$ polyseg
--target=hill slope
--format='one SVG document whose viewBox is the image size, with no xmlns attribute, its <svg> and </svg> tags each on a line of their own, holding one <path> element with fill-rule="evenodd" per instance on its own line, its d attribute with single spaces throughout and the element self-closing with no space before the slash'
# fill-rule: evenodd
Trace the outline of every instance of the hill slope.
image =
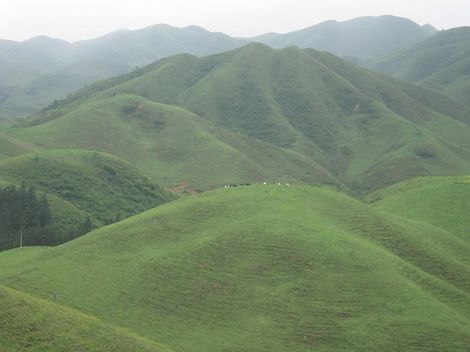
<svg viewBox="0 0 470 352">
<path fill-rule="evenodd" d="M 442 92 L 465 104 L 470 104 L 470 27 L 462 27 L 441 32 L 407 49 L 397 53 L 383 60 L 377 62 L 373 62 L 369 65 L 372 69 L 404 79 L 419 83 Z"/>
<path fill-rule="evenodd" d="M 17 156 L 23 154 L 30 153 L 35 151 L 34 147 L 11 137 L 1 132 L 0 133 L 0 160 L 5 159 L 9 157 Z"/>
<path fill-rule="evenodd" d="M 0 83 L 0 116 L 23 117 L 36 112 L 58 99 L 63 99 L 70 93 L 97 80 L 132 71 L 138 66 L 145 65 L 164 57 L 180 53 L 191 53 L 197 55 L 204 55 L 229 50 L 243 45 L 246 41 L 232 38 L 220 33 L 212 33 L 195 26 L 177 28 L 166 25 L 157 25 L 134 31 L 126 30 L 117 31 L 95 39 L 74 43 L 70 43 L 46 37 L 39 37 L 22 42 L 0 40 L 0 75 L 3 79 Z"/>
<path fill-rule="evenodd" d="M 67 151 L 46 151 L 9 158 L 0 162 L 0 180 L 4 182 L 19 185 L 24 182 L 51 196 L 51 203 L 53 212 L 60 227 L 67 228 L 76 226 L 82 222 L 88 214 L 97 225 L 135 214 L 163 203 L 172 197 L 150 181 L 132 166 L 124 161 L 113 156 L 101 153 L 77 150 Z"/>
<path fill-rule="evenodd" d="M 17 291 L 0 286 L 0 308 L 2 312 L 2 318 L 0 322 L 0 339 L 2 343 L 1 352 L 46 351 L 123 351 L 130 352 L 151 351 L 155 352 L 168 350 L 144 339 L 135 336 L 123 330 L 119 330 L 92 317 L 71 309 L 48 302 Z"/>
<path fill-rule="evenodd" d="M 199 116 L 198 124 L 207 119 L 220 128 L 260 141 L 272 153 L 259 153 L 256 162 L 262 165 L 267 162 L 274 164 L 267 172 L 258 172 L 263 177 L 284 175 L 296 180 L 330 182 L 324 170 L 359 192 L 367 192 L 418 175 L 445 175 L 466 174 L 470 173 L 470 112 L 469 108 L 433 91 L 404 82 L 377 75 L 329 54 L 294 48 L 275 50 L 260 44 L 253 44 L 227 53 L 200 58 L 188 55 L 181 55 L 160 61 L 130 74 L 100 82 L 75 94 L 22 124 L 23 128 L 11 129 L 9 133 L 29 143 L 43 144 L 47 147 L 60 148 L 72 147 L 91 148 L 115 154 L 148 169 L 154 162 L 162 163 L 162 157 L 155 153 L 144 162 L 139 159 L 142 154 L 124 155 L 131 140 L 152 138 L 153 143 L 159 130 L 165 130 L 156 117 L 164 115 L 160 108 L 143 102 L 150 101 L 181 107 Z M 180 180 L 196 181 L 194 175 L 202 175 L 198 184 L 208 187 L 223 184 L 227 178 L 217 178 L 216 174 L 208 172 L 212 162 L 200 155 L 189 159 L 203 168 L 196 173 L 190 163 L 183 164 L 193 169 L 181 170 Z M 155 117 L 149 118 L 144 131 L 127 133 L 117 132 L 116 114 L 128 125 L 133 121 L 142 120 L 142 115 Z M 260 148 L 239 148 L 248 142 L 234 144 L 230 134 L 218 132 L 216 138 L 252 159 L 250 153 Z M 174 142 L 170 161 L 174 163 L 183 161 L 189 150 Z M 295 161 L 296 167 L 284 167 L 285 161 L 275 160 L 287 151 L 305 164 Z M 186 142 L 193 140 L 194 129 L 183 129 L 181 124 L 178 136 Z M 113 134 L 95 126 L 113 126 Z M 185 113 L 187 125 L 197 117 Z M 131 103 L 123 94 L 132 95 L 135 102 Z M 122 137 L 110 140 L 116 134 Z M 81 135 L 88 136 L 85 142 Z"/>
<path fill-rule="evenodd" d="M 444 230 L 378 212 L 351 198 L 325 189 L 309 187 L 253 186 L 241 188 L 215 191 L 179 200 L 102 229 L 56 248 L 39 250 L 25 257 L 20 251 L 0 253 L 0 283 L 47 299 L 52 291 L 57 293 L 56 302 L 98 317 L 108 323 L 125 327 L 147 338 L 157 340 L 177 351 L 306 351 L 359 351 L 370 350 L 393 351 L 465 351 L 470 340 L 469 302 L 470 272 L 468 257 L 469 245 Z"/>
<path fill-rule="evenodd" d="M 428 177 L 409 180 L 378 191 L 366 197 L 368 201 L 373 202 L 374 207 L 381 210 L 409 218 L 429 223 L 440 227 L 456 235 L 460 236 L 463 240 L 470 241 L 470 219 L 469 215 L 470 203 L 470 177 Z"/>
<path fill-rule="evenodd" d="M 328 21 L 297 31 L 285 34 L 270 33 L 252 39 L 277 48 L 287 47 L 293 45 L 303 48 L 311 48 L 330 52 L 341 57 L 347 57 L 362 60 L 380 57 L 391 53 L 427 38 L 437 31 L 430 26 L 420 26 L 409 19 L 392 16 L 380 16 L 378 17 L 360 17 L 344 22 Z"/>
</svg>

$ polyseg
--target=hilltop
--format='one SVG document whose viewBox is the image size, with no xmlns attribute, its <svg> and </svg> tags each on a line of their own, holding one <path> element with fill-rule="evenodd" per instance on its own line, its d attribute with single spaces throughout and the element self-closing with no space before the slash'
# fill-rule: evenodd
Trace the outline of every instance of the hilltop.
<svg viewBox="0 0 470 352">
<path fill-rule="evenodd" d="M 414 176 L 467 174 L 470 169 L 470 109 L 436 92 L 404 82 L 378 75 L 329 54 L 309 49 L 304 50 L 292 47 L 280 50 L 272 49 L 261 44 L 253 44 L 229 52 L 201 58 L 189 55 L 180 55 L 161 60 L 132 73 L 99 82 L 75 94 L 27 120 L 15 128 L 3 131 L 27 143 L 48 148 L 71 148 L 92 149 L 113 154 L 136 164 L 165 186 L 188 182 L 194 190 L 220 186 L 227 182 L 241 183 L 280 178 L 296 182 L 342 184 L 361 193 L 366 193 Z"/>
<path fill-rule="evenodd" d="M 379 212 L 356 200 L 324 188 L 308 187 L 266 186 L 262 185 L 213 191 L 175 201 L 108 227 L 102 228 L 69 243 L 53 248 L 26 249 L 0 253 L 0 281 L 3 285 L 49 301 L 55 292 L 54 302 L 96 317 L 105 323 L 122 327 L 145 338 L 158 341 L 177 351 L 302 351 L 309 350 L 350 351 L 379 350 L 383 351 L 428 350 L 465 351 L 470 340 L 469 271 L 468 253 L 469 245 L 450 233 L 436 227 Z"/>
</svg>

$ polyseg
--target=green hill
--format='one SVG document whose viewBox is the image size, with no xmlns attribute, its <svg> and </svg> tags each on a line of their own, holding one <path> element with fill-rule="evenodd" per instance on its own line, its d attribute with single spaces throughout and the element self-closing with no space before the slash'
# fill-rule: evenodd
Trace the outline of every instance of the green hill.
<svg viewBox="0 0 470 352">
<path fill-rule="evenodd" d="M 0 286 L 0 308 L 2 312 L 2 318 L 0 322 L 0 339 L 2 343 L 1 352 L 44 351 L 137 351 L 168 351 L 168 350 L 144 339 L 131 334 L 121 329 L 117 329 L 94 318 L 69 308 L 51 303 L 11 289 Z"/>
<path fill-rule="evenodd" d="M 218 186 L 231 181 L 238 183 L 279 178 L 303 182 L 343 183 L 357 191 L 366 193 L 417 175 L 456 175 L 470 173 L 470 109 L 434 91 L 372 73 L 327 53 L 293 48 L 275 50 L 260 44 L 252 44 L 230 52 L 201 58 L 188 55 L 181 55 L 162 60 L 135 72 L 104 81 L 82 90 L 26 121 L 18 128 L 5 131 L 23 141 L 49 148 L 76 148 L 93 149 L 117 155 L 152 173 L 163 175 L 172 181 L 157 179 L 165 184 L 185 181 L 203 188 Z M 207 141 L 210 124 L 211 141 Z M 151 101 L 170 106 L 155 105 Z"/>
<path fill-rule="evenodd" d="M 246 41 L 229 37 L 221 33 L 212 33 L 195 26 L 177 28 L 166 25 L 157 25 L 137 30 L 120 30 L 95 39 L 72 43 L 46 37 L 39 37 L 23 42 L 0 40 L 0 106 L 0 124 L 2 115 L 22 118 L 38 111 L 50 104 L 55 100 L 64 98 L 69 94 L 97 80 L 132 71 L 138 66 L 143 66 L 164 57 L 180 53 L 191 53 L 197 55 L 205 55 L 229 50 L 243 45 Z"/>
<path fill-rule="evenodd" d="M 435 35 L 387 58 L 382 60 L 370 63 L 370 67 L 378 71 L 403 79 L 419 83 L 442 92 L 465 104 L 470 104 L 470 27 L 462 27 L 439 32 Z"/>
<path fill-rule="evenodd" d="M 414 179 L 403 182 L 378 191 L 366 197 L 368 201 L 372 202 L 375 208 L 411 219 L 422 221 L 438 226 L 462 238 L 463 240 L 470 241 L 470 219 L 469 215 L 470 203 L 470 177 L 427 177 Z"/>
<path fill-rule="evenodd" d="M 176 187 L 182 184 L 188 184 L 184 191 L 188 192 L 231 183 L 261 182 L 265 180 L 275 180 L 311 182 L 319 181 L 333 184 L 336 180 L 312 159 L 308 156 L 233 132 L 204 119 L 182 108 L 153 102 L 145 98 L 125 94 L 120 94 L 81 105 L 79 108 L 51 121 L 28 128 L 9 130 L 21 139 L 52 148 L 82 148 L 102 151 L 116 155 L 131 162 L 147 172 L 160 184 L 170 187 Z"/>
<path fill-rule="evenodd" d="M 470 286 L 469 245 L 454 235 L 436 227 L 379 212 L 356 200 L 323 188 L 271 186 L 259 186 L 217 190 L 175 201 L 121 222 L 98 230 L 59 247 L 0 253 L 0 284 L 49 300 L 54 292 L 54 302 L 96 317 L 106 323 L 123 327 L 150 340 L 156 340 L 177 351 L 339 351 L 430 351 L 434 350 L 466 351 L 470 338 Z"/>
<path fill-rule="evenodd" d="M 341 57 L 363 60 L 380 57 L 392 53 L 429 37 L 437 31 L 431 25 L 421 26 L 408 19 L 392 16 L 381 16 L 377 17 L 361 17 L 342 22 L 328 21 L 297 31 L 285 34 L 268 33 L 251 39 L 278 48 L 286 47 L 294 45 L 303 48 L 311 48 L 330 52 Z"/>
<path fill-rule="evenodd" d="M 64 151 L 46 151 L 13 157 L 0 161 L 0 179 L 5 184 L 14 184 L 19 185 L 24 182 L 49 195 L 54 217 L 60 228 L 64 230 L 74 227 L 83 222 L 87 215 L 98 225 L 133 215 L 168 201 L 172 197 L 144 176 L 136 169 L 126 162 L 116 157 L 102 153 L 77 150 L 68 150 Z"/>
</svg>

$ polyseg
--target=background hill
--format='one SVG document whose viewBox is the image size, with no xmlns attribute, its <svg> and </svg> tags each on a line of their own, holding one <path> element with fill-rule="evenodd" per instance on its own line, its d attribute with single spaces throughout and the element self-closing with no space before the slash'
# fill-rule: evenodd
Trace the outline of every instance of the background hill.
<svg viewBox="0 0 470 352">
<path fill-rule="evenodd" d="M 338 56 L 360 61 L 383 56 L 407 47 L 429 37 L 438 31 L 429 25 L 421 26 L 408 19 L 388 15 L 376 17 L 361 17 L 342 22 L 334 21 L 328 21 L 297 31 L 285 34 L 271 33 L 252 38 L 252 40 L 261 42 L 276 48 L 288 47 L 293 45 L 303 48 L 311 48 L 329 52 Z"/>
<path fill-rule="evenodd" d="M 201 58 L 188 55 L 180 55 L 162 60 L 132 73 L 100 82 L 73 95 L 23 123 L 19 127 L 3 131 L 27 143 L 48 148 L 76 148 L 98 150 L 116 155 L 137 165 L 164 185 L 174 185 L 184 181 L 193 187 L 205 189 L 229 182 L 241 183 L 274 179 L 343 184 L 363 193 L 419 175 L 449 175 L 468 174 L 470 167 L 470 108 L 431 90 L 375 74 L 327 53 L 290 47 L 282 50 L 271 49 L 261 44 L 252 44 L 230 52 Z"/>
<path fill-rule="evenodd" d="M 0 283 L 50 301 L 51 293 L 56 293 L 54 302 L 96 317 L 106 323 L 120 326 L 151 340 L 156 340 L 178 351 L 267 351 L 303 351 L 307 350 L 350 351 L 379 350 L 383 351 L 426 350 L 466 351 L 470 337 L 469 277 L 468 244 L 451 233 L 433 226 L 377 211 L 352 198 L 321 188 L 307 187 L 253 186 L 234 189 L 213 191 L 179 200 L 102 229 L 56 248 L 0 253 Z"/>
<path fill-rule="evenodd" d="M 442 92 L 465 104 L 470 105 L 470 27 L 462 27 L 441 32 L 407 49 L 394 54 L 385 59 L 370 63 L 369 65 L 372 69 L 404 79 L 419 83 Z"/>
<path fill-rule="evenodd" d="M 355 60 L 362 60 L 380 57 L 431 36 L 436 31 L 429 25 L 422 27 L 407 19 L 391 16 L 363 17 L 344 22 L 329 21 L 303 30 L 282 35 L 273 33 L 254 38 L 242 39 L 230 37 L 221 33 L 212 33 L 196 26 L 177 28 L 166 25 L 157 25 L 134 31 L 126 30 L 119 30 L 95 39 L 73 43 L 46 37 L 38 37 L 22 42 L 0 40 L 0 75 L 3 79 L 0 83 L 0 122 L 6 124 L 37 112 L 46 106 L 95 81 L 134 70 L 139 66 L 144 66 L 165 57 L 181 53 L 187 53 L 199 56 L 222 52 L 242 46 L 252 41 L 259 41 L 275 47 L 296 46 L 328 51 Z"/>
</svg>

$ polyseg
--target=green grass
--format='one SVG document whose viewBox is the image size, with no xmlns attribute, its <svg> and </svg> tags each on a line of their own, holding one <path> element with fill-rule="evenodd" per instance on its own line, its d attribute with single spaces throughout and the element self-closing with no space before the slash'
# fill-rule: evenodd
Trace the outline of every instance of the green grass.
<svg viewBox="0 0 470 352">
<path fill-rule="evenodd" d="M 470 281 L 469 244 L 453 234 L 437 227 L 387 214 L 346 196 L 323 188 L 312 187 L 259 186 L 213 191 L 175 201 L 113 225 L 95 231 L 83 237 L 55 248 L 25 249 L 0 254 L 0 284 L 49 300 L 52 292 L 58 293 L 55 302 L 93 316 L 109 324 L 120 326 L 178 351 L 383 351 L 466 351 L 470 340 Z"/>
<path fill-rule="evenodd" d="M 93 149 L 113 154 L 130 161 L 153 176 L 160 183 L 171 185 L 186 181 L 196 189 L 213 188 L 224 184 L 279 178 L 311 183 L 342 183 L 360 193 L 366 193 L 412 177 L 424 175 L 460 175 L 470 173 L 470 111 L 467 107 L 431 90 L 378 75 L 329 54 L 294 48 L 275 50 L 260 44 L 253 44 L 227 53 L 201 58 L 188 55 L 181 55 L 163 60 L 130 74 L 100 82 L 81 91 L 46 111 L 5 132 L 25 142 L 50 148 L 78 148 Z"/>
<path fill-rule="evenodd" d="M 18 185 L 24 182 L 49 195 L 55 219 L 63 229 L 81 223 L 87 214 L 99 225 L 110 220 L 120 219 L 164 203 L 173 197 L 152 182 L 133 166 L 117 157 L 101 153 L 81 150 L 60 150 L 58 151 L 45 151 L 27 154 L 0 161 L 0 178 L 3 182 Z"/>
<path fill-rule="evenodd" d="M 158 183 L 168 187 L 175 187 L 182 183 L 189 182 L 187 191 L 197 190 L 232 183 L 260 182 L 266 179 L 295 179 L 301 182 L 309 182 L 320 181 L 334 183 L 334 178 L 309 156 L 257 140 L 241 134 L 232 132 L 214 124 L 182 108 L 152 102 L 142 97 L 121 94 L 115 96 L 87 104 L 61 117 L 37 126 L 8 130 L 19 138 L 44 147 L 53 148 L 79 148 L 96 150 L 116 155 L 134 164 L 144 171 Z"/>
<path fill-rule="evenodd" d="M 113 327 L 93 317 L 69 308 L 36 298 L 30 295 L 0 286 L 0 308 L 2 315 L 0 323 L 1 352 L 43 351 L 120 351 L 155 351 L 169 351 L 169 350 L 149 341 L 132 334 L 124 330 Z"/>
<path fill-rule="evenodd" d="M 470 219 L 469 215 L 470 203 L 470 176 L 463 176 L 461 177 L 426 177 L 409 180 L 389 187 L 370 194 L 366 198 L 377 209 L 408 218 L 425 222 L 438 226 L 462 238 L 463 240 L 470 241 Z"/>
</svg>

